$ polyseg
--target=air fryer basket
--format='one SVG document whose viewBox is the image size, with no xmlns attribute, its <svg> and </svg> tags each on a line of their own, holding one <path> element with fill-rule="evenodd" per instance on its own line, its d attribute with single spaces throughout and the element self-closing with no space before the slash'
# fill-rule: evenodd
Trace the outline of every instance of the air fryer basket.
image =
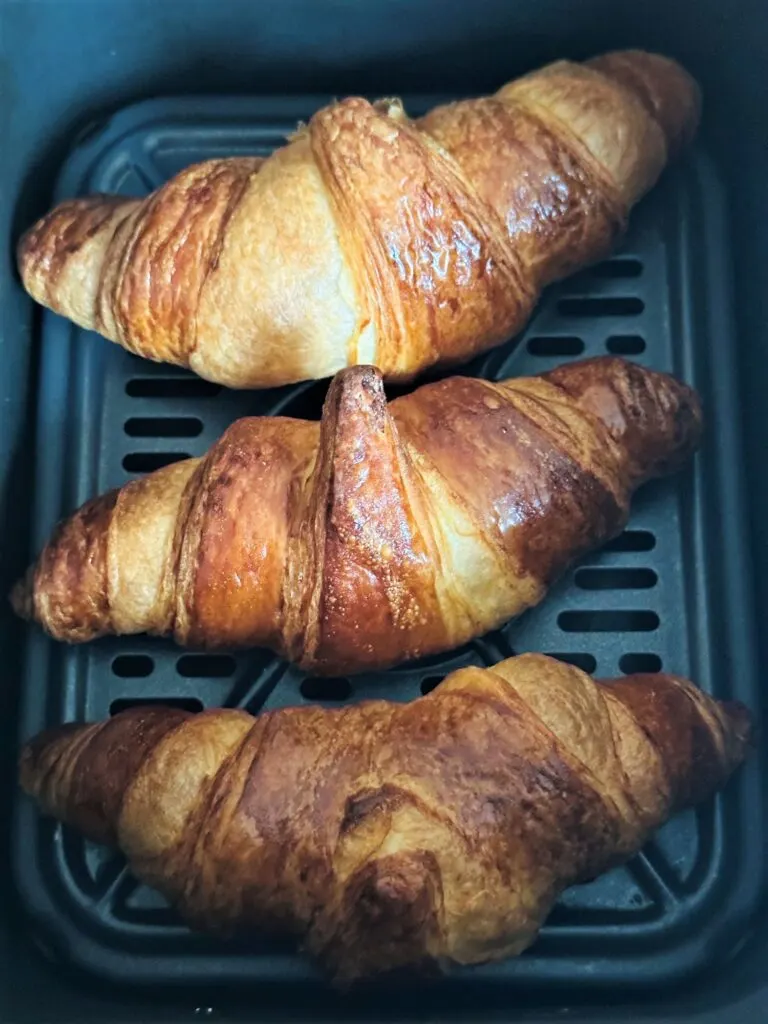
<svg viewBox="0 0 768 1024">
<path fill-rule="evenodd" d="M 638 495 L 629 528 L 606 549 L 589 557 L 556 586 L 542 605 L 508 626 L 456 652 L 382 673 L 347 679 L 312 679 L 264 651 L 236 655 L 188 653 L 147 637 L 113 638 L 75 649 L 55 644 L 30 628 L 22 699 L 22 736 L 68 719 L 98 719 L 136 702 L 161 701 L 196 708 L 225 705 L 256 711 L 304 701 L 339 702 L 381 695 L 404 701 L 429 690 L 449 671 L 466 664 L 488 665 L 516 651 L 548 652 L 603 677 L 662 669 L 688 675 L 715 696 L 757 703 L 747 594 L 733 367 L 721 181 L 704 152 L 695 151 L 637 208 L 621 251 L 604 263 L 549 289 L 524 335 L 474 361 L 464 372 L 493 378 L 541 372 L 567 360 L 610 352 L 684 377 L 703 395 L 707 424 L 706 443 L 693 468 L 673 479 L 650 484 Z M 673 820 L 631 863 L 564 895 L 535 946 L 517 961 L 455 972 L 448 984 L 468 990 L 480 982 L 518 992 L 559 988 L 586 993 L 676 982 L 723 960 L 741 940 L 760 891 L 760 845 L 754 814 L 760 781 L 755 763 L 740 772 L 721 799 Z M 187 455 L 200 455 L 234 418 L 248 413 L 318 417 L 327 381 L 260 392 L 229 392 L 180 370 L 140 360 L 46 312 L 42 317 L 35 484 L 34 544 L 40 547 L 56 520 L 91 495 Z M 40 818 L 29 802 L 18 799 L 13 830 L 16 881 L 40 942 L 57 956 L 103 978 L 146 983 L 299 982 L 316 978 L 312 967 L 268 936 L 231 949 L 186 930 L 158 896 L 135 883 L 119 858 Z M 74 150 L 60 174 L 59 197 L 101 191 L 143 195 L 189 163 L 212 156 L 269 152 L 323 101 L 311 96 L 288 99 L 176 99 L 129 106 Z M 405 103 L 413 114 L 434 101 L 419 96 Z"/>
</svg>

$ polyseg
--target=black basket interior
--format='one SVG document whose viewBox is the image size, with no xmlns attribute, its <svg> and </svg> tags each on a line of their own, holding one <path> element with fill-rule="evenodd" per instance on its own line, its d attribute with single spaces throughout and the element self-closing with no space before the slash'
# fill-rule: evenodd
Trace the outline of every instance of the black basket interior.
<svg viewBox="0 0 768 1024">
<path fill-rule="evenodd" d="M 525 334 L 470 364 L 463 372 L 495 378 L 541 372 L 570 359 L 614 353 L 689 379 L 704 395 L 709 430 L 704 453 L 681 476 L 649 485 L 638 494 L 629 528 L 608 547 L 588 558 L 555 586 L 543 604 L 503 629 L 450 654 L 382 673 L 333 680 L 309 677 L 263 650 L 237 655 L 187 652 L 147 637 L 113 638 L 75 649 L 53 643 L 30 630 L 23 693 L 23 734 L 66 720 L 96 720 L 137 702 L 160 701 L 194 709 L 222 705 L 257 711 L 307 701 L 331 704 L 374 696 L 406 701 L 433 688 L 449 671 L 467 664 L 489 665 L 513 653 L 542 650 L 602 677 L 662 669 L 690 676 L 711 694 L 754 702 L 754 680 L 748 664 L 747 619 L 721 618 L 723 597 L 738 590 L 739 552 L 718 545 L 723 514 L 738 522 L 738 457 L 729 428 L 734 396 L 728 338 L 728 281 L 715 254 L 723 244 L 721 187 L 710 161 L 699 151 L 671 171 L 634 213 L 626 240 L 616 256 L 548 290 Z M 758 777 L 748 769 L 732 785 L 728 797 L 677 817 L 632 862 L 564 895 L 532 950 L 516 961 L 456 973 L 453 981 L 470 986 L 477 980 L 540 990 L 553 985 L 589 990 L 680 980 L 730 951 L 756 898 L 759 873 L 743 836 Z M 43 314 L 34 532 L 39 547 L 57 519 L 90 496 L 180 458 L 202 454 L 234 419 L 247 413 L 318 418 L 328 382 L 256 392 L 232 392 L 168 366 L 149 364 L 47 313 Z M 18 887 L 47 948 L 99 975 L 133 982 L 210 983 L 311 979 L 315 972 L 290 949 L 267 937 L 229 949 L 185 929 L 159 897 L 130 878 L 121 859 L 40 818 L 25 800 L 18 801 L 14 836 Z M 126 108 L 76 149 L 61 172 L 60 196 L 102 191 L 144 195 L 190 162 L 218 155 L 271 152 L 298 120 L 308 118 L 320 98 L 280 100 L 168 100 Z M 416 98 L 406 104 L 414 114 L 429 101 Z"/>
</svg>

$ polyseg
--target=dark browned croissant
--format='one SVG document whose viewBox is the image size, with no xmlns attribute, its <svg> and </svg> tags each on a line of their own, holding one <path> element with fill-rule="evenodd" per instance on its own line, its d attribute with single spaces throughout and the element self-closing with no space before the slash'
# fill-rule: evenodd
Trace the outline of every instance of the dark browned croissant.
<svg viewBox="0 0 768 1024">
<path fill-rule="evenodd" d="M 189 168 L 145 200 L 100 195 L 64 202 L 32 228 L 22 240 L 18 257 L 24 285 L 36 300 L 143 356 L 180 365 L 233 387 L 258 387 L 329 376 L 347 365 L 375 363 L 387 378 L 408 378 L 432 364 L 459 362 L 510 337 L 524 325 L 544 284 L 606 254 L 623 228 L 631 206 L 655 183 L 670 155 L 693 136 L 700 116 L 696 83 L 673 60 L 629 50 L 578 64 L 562 61 L 506 85 L 493 96 L 439 107 L 418 121 L 410 121 L 398 101 L 345 100 L 321 111 L 289 143 L 267 160 L 244 158 L 216 159 Z"/>
<path fill-rule="evenodd" d="M 577 556 L 617 534 L 627 520 L 630 495 L 641 482 L 676 468 L 694 449 L 700 436 L 700 410 L 694 391 L 669 376 L 609 357 L 570 364 L 541 376 L 497 382 L 457 377 L 425 386 L 387 405 L 379 372 L 362 367 L 342 371 L 331 385 L 320 424 L 284 418 L 250 418 L 235 422 L 206 456 L 172 465 L 91 501 L 61 526 L 12 597 L 17 611 L 40 622 L 56 638 L 80 642 L 108 633 L 170 633 L 181 644 L 203 647 L 269 646 L 305 667 L 321 672 L 353 672 L 452 648 L 495 627 L 542 599 L 550 582 Z"/>
<path fill-rule="evenodd" d="M 720 704 L 681 678 L 659 673 L 597 683 L 579 670 L 540 655 L 523 655 L 486 669 L 470 668 L 453 673 L 432 694 L 406 705 L 377 701 L 332 710 L 306 706 L 265 713 L 255 719 L 242 710 L 210 710 L 197 715 L 176 708 L 136 707 L 99 724 L 63 726 L 31 741 L 21 755 L 21 783 L 44 809 L 98 841 L 120 845 L 135 875 L 160 890 L 194 926 L 226 933 L 252 928 L 292 934 L 341 983 L 394 968 L 476 963 L 515 955 L 530 944 L 562 889 L 627 859 L 674 811 L 711 796 L 745 756 L 750 729 L 748 712 L 739 704 Z"/>
</svg>

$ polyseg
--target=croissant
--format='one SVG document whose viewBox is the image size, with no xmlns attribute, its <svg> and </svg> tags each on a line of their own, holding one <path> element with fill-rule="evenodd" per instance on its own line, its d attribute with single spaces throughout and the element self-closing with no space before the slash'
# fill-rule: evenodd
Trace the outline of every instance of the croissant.
<svg viewBox="0 0 768 1024">
<path fill-rule="evenodd" d="M 268 646 L 307 669 L 328 673 L 361 671 L 452 648 L 497 626 L 540 600 L 549 584 L 576 557 L 620 532 L 627 520 L 630 495 L 641 482 L 677 468 L 698 444 L 702 419 L 695 392 L 675 379 L 616 358 L 605 357 L 570 364 L 539 376 L 501 382 L 455 377 L 425 386 L 387 405 L 380 373 L 370 366 L 342 370 L 330 387 L 320 424 L 285 418 L 247 418 L 235 422 L 205 456 L 174 464 L 89 502 L 62 525 L 11 596 L 16 610 L 61 640 L 82 641 L 109 633 L 171 634 L 180 644 L 202 647 Z"/>
<path fill-rule="evenodd" d="M 709 797 L 745 757 L 750 733 L 750 717 L 741 704 L 717 702 L 680 677 L 658 674 L 595 682 L 584 672 L 541 655 L 522 655 L 486 669 L 470 668 L 454 672 L 434 692 L 407 705 L 378 700 L 332 710 L 308 705 L 264 713 L 255 719 L 243 711 L 220 709 L 195 714 L 173 708 L 135 707 L 99 724 L 67 725 L 43 734 L 25 747 L 21 756 L 21 785 L 48 812 L 98 842 L 119 844 L 136 876 L 161 891 L 193 926 L 226 934 L 251 928 L 292 934 L 341 984 L 395 968 L 477 963 L 518 954 L 530 944 L 563 888 L 593 877 L 635 853 L 653 831 L 677 810 Z"/>
<path fill-rule="evenodd" d="M 405 379 L 434 364 L 455 364 L 508 338 L 523 327 L 544 285 L 607 253 L 622 230 L 631 207 L 653 185 L 670 156 L 693 137 L 699 121 L 699 92 L 694 80 L 673 60 L 630 50 L 601 56 L 582 64 L 561 61 L 506 85 L 493 96 L 440 106 L 419 120 L 410 121 L 397 99 L 372 104 L 355 97 L 323 109 L 272 157 L 215 159 L 188 168 L 144 200 L 101 195 L 65 201 L 35 225 L 20 242 L 19 265 L 24 286 L 35 300 L 142 356 L 191 368 L 203 377 L 234 387 L 261 387 L 329 376 L 345 366 L 372 363 L 389 379 Z"/>
</svg>

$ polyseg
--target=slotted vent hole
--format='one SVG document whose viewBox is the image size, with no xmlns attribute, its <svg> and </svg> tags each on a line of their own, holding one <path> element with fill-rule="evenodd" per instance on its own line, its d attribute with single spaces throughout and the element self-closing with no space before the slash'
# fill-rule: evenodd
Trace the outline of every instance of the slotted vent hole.
<svg viewBox="0 0 768 1024">
<path fill-rule="evenodd" d="M 203 710 L 203 702 L 197 698 L 191 697 L 169 697 L 167 698 L 119 698 L 112 701 L 110 705 L 110 716 L 114 716 L 123 711 L 140 706 L 167 707 L 177 708 L 189 711 L 193 713 L 198 713 Z"/>
<path fill-rule="evenodd" d="M 234 674 L 236 667 L 236 662 L 234 658 L 228 655 L 198 654 L 189 654 L 179 657 L 176 663 L 176 668 L 179 675 L 188 678 L 228 678 Z"/>
<path fill-rule="evenodd" d="M 648 632 L 658 629 L 660 622 L 659 617 L 655 612 L 648 610 L 595 610 L 591 611 L 572 610 L 561 612 L 558 618 L 558 625 L 565 632 Z"/>
<path fill-rule="evenodd" d="M 619 662 L 619 667 L 622 672 L 626 674 L 643 673 L 652 673 L 661 671 L 662 667 L 662 660 L 658 655 L 651 653 L 627 653 L 622 656 Z"/>
<path fill-rule="evenodd" d="M 582 589 L 595 591 L 604 590 L 635 589 L 649 589 L 655 587 L 658 581 L 657 573 L 653 570 L 648 568 L 582 568 L 576 571 L 574 579 L 576 585 Z"/>
<path fill-rule="evenodd" d="M 597 663 L 595 657 L 588 653 L 575 652 L 573 653 L 552 653 L 548 656 L 562 662 L 576 667 L 590 674 L 596 670 Z"/>
<path fill-rule="evenodd" d="M 318 701 L 341 702 L 346 700 L 352 695 L 352 685 L 348 679 L 341 677 L 308 677 L 301 682 L 300 691 L 303 698 L 309 701 Z"/>
<path fill-rule="evenodd" d="M 321 380 L 300 388 L 296 388 L 279 408 L 279 415 L 301 419 L 317 420 L 321 418 L 322 411 L 329 384 L 328 380 Z"/>
<path fill-rule="evenodd" d="M 581 317 L 615 317 L 639 315 L 644 309 L 644 301 L 638 297 L 628 297 L 571 297 L 563 298 L 558 301 L 558 311 L 562 316 Z"/>
<path fill-rule="evenodd" d="M 420 686 L 420 690 L 423 695 L 425 695 L 431 692 L 442 682 L 444 677 L 439 675 L 431 675 L 422 679 Z"/>
<path fill-rule="evenodd" d="M 625 334 L 623 335 L 612 335 L 606 341 L 606 348 L 609 353 L 620 356 L 629 356 L 638 355 L 644 352 L 646 347 L 645 339 L 642 336 L 634 334 Z"/>
<path fill-rule="evenodd" d="M 585 345 L 582 339 L 576 336 L 536 336 L 529 339 L 527 343 L 528 352 L 532 355 L 546 357 L 561 357 L 576 356 L 584 353 Z"/>
<path fill-rule="evenodd" d="M 145 678 L 152 674 L 155 666 L 154 661 L 150 656 L 138 654 L 127 654 L 116 656 L 112 662 L 111 667 L 113 674 L 121 678 Z"/>
<path fill-rule="evenodd" d="M 651 532 L 642 530 L 625 530 L 601 549 L 607 552 L 645 552 L 654 549 L 656 542 L 656 538 Z"/>
<path fill-rule="evenodd" d="M 156 437 L 160 438 L 185 437 L 194 437 L 199 436 L 203 429 L 202 421 L 196 417 L 134 417 L 127 420 L 124 425 L 124 432 L 131 437 Z"/>
<path fill-rule="evenodd" d="M 127 381 L 125 388 L 126 394 L 131 397 L 168 399 L 177 398 L 202 399 L 216 397 L 222 390 L 222 386 L 196 377 L 162 378 L 153 377 L 149 378 L 134 378 Z"/>
<path fill-rule="evenodd" d="M 148 473 L 172 464 L 190 458 L 189 454 L 184 452 L 134 452 L 126 455 L 122 461 L 123 468 L 129 473 Z"/>
<path fill-rule="evenodd" d="M 616 258 L 598 264 L 591 268 L 590 272 L 593 277 L 604 279 L 628 279 L 640 277 L 643 271 L 643 265 L 640 260 L 633 258 Z"/>
</svg>

